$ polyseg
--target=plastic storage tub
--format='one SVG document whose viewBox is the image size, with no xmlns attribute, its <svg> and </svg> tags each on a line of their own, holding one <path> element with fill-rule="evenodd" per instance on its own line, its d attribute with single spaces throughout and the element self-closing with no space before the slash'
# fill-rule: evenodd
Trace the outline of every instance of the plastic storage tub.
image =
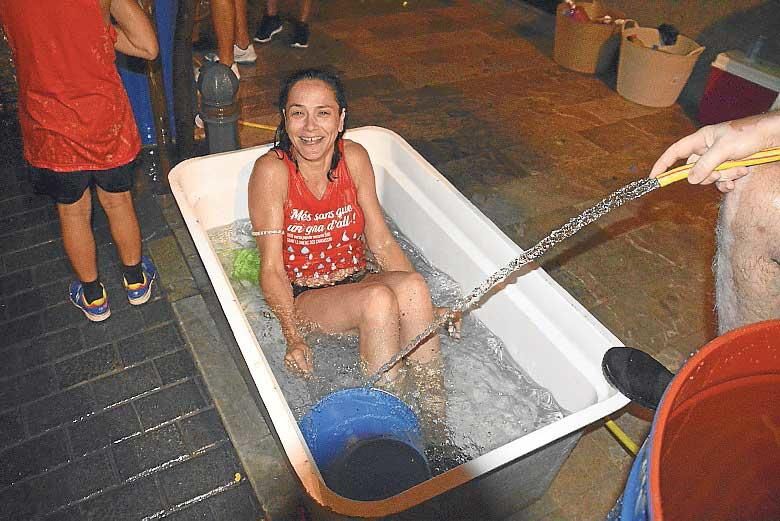
<svg viewBox="0 0 780 521">
<path fill-rule="evenodd" d="M 698 121 L 703 124 L 712 124 L 753 115 L 780 108 L 780 65 L 762 60 L 750 61 L 742 51 L 733 50 L 718 54 L 711 66 L 711 70 L 699 106 Z"/>
<path fill-rule="evenodd" d="M 255 160 L 269 149 L 269 145 L 183 161 L 169 173 L 170 186 L 235 336 L 251 377 L 266 409 L 272 433 L 306 493 L 327 512 L 360 517 L 378 517 L 435 505 L 467 519 L 502 519 L 530 504 L 544 493 L 578 439 L 584 427 L 624 407 L 628 401 L 605 381 L 599 364 L 606 349 L 622 343 L 540 268 L 528 269 L 472 312 L 505 343 L 506 352 L 537 382 L 551 391 L 559 404 L 571 413 L 563 418 L 387 499 L 359 502 L 338 495 L 327 487 L 256 337 L 246 319 L 229 280 L 207 236 L 207 231 L 248 217 L 247 182 Z M 467 292 L 519 254 L 521 250 L 404 140 L 388 129 L 365 127 L 349 131 L 347 137 L 362 144 L 368 151 L 374 167 L 379 198 L 385 211 L 432 264 L 452 276 Z"/>
</svg>

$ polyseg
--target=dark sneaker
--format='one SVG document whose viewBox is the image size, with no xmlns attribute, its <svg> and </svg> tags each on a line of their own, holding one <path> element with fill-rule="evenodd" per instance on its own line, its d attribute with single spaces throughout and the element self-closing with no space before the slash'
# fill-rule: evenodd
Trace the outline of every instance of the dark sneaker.
<svg viewBox="0 0 780 521">
<path fill-rule="evenodd" d="M 278 15 L 271 16 L 264 14 L 254 37 L 254 41 L 261 43 L 265 43 L 270 42 L 274 35 L 282 31 L 283 27 L 283 23 Z"/>
<path fill-rule="evenodd" d="M 294 29 L 293 38 L 291 44 L 292 47 L 303 48 L 308 48 L 308 43 L 310 31 L 307 23 L 300 22 L 296 22 Z"/>
<path fill-rule="evenodd" d="M 123 283 L 127 293 L 128 302 L 133 305 L 140 305 L 145 303 L 150 299 L 152 292 L 152 287 L 154 282 L 158 276 L 156 268 L 150 258 L 142 255 L 142 270 L 144 279 L 141 283 L 129 284 L 123 279 Z"/>
<path fill-rule="evenodd" d="M 108 319 L 111 314 L 107 296 L 105 289 L 101 283 L 102 292 L 102 296 L 93 302 L 87 303 L 84 297 L 83 284 L 79 281 L 75 281 L 70 284 L 69 291 L 69 297 L 72 304 L 82 310 L 89 321 L 98 322 Z"/>
<path fill-rule="evenodd" d="M 641 406 L 653 410 L 657 409 L 666 388 L 675 375 L 651 356 L 637 349 L 626 347 L 613 347 L 606 352 L 602 361 L 603 374 L 610 384 L 627 397 Z"/>
</svg>

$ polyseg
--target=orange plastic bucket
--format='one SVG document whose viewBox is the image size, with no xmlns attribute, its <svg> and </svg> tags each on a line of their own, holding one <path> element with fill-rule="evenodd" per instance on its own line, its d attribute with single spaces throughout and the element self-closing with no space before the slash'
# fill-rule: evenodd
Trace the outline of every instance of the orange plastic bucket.
<svg viewBox="0 0 780 521">
<path fill-rule="evenodd" d="M 780 319 L 751 325 L 732 331 L 710 342 L 688 361 L 672 381 L 655 416 L 651 438 L 648 470 L 650 520 L 780 520 Z"/>
</svg>

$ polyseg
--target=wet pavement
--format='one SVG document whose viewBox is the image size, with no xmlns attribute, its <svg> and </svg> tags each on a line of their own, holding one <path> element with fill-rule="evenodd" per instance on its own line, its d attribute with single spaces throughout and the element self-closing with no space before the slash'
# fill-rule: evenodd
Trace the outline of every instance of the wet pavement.
<svg viewBox="0 0 780 521">
<path fill-rule="evenodd" d="M 135 197 L 146 249 L 158 266 L 162 277 L 151 302 L 136 309 L 122 298 L 114 250 L 102 211 L 95 212 L 101 271 L 112 299 L 112 318 L 103 324 L 89 324 L 65 297 L 71 274 L 62 249 L 55 211 L 47 199 L 32 194 L 20 161 L 15 126 L 3 117 L 0 211 L 0 346 L 0 499 L 6 519 L 109 520 L 175 519 L 246 520 L 295 518 L 298 501 L 293 483 L 256 406 L 256 396 L 243 384 L 241 364 L 232 360 L 234 342 L 174 202 L 164 186 L 140 175 Z M 349 126 L 376 125 L 397 131 L 519 246 L 528 247 L 608 193 L 643 175 L 668 144 L 695 129 L 696 123 L 677 106 L 656 110 L 627 102 L 615 92 L 614 70 L 600 78 L 568 71 L 552 62 L 553 16 L 515 1 L 426 0 L 422 1 L 333 0 L 318 6 L 308 50 L 286 47 L 286 31 L 268 45 L 256 45 L 258 64 L 241 67 L 242 119 L 275 127 L 278 121 L 274 106 L 280 78 L 297 67 L 330 65 L 341 71 L 349 92 Z M 714 334 L 711 263 L 719 195 L 715 190 L 681 184 L 665 188 L 618 209 L 547 254 L 540 265 L 623 342 L 649 351 L 673 370 Z M 579 442 L 545 496 L 512 520 L 602 520 L 622 489 L 632 459 L 601 425 L 593 425 Z M 647 434 L 650 415 L 632 407 L 614 417 L 636 442 Z M 242 147 L 265 143 L 273 138 L 267 131 L 242 126 Z M 250 0 L 250 21 L 257 19 L 257 6 Z"/>
</svg>

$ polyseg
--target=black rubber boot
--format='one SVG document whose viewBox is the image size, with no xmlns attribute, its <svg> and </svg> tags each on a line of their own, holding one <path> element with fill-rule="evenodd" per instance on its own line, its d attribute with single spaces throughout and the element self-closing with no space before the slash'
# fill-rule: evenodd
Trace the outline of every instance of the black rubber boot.
<svg viewBox="0 0 780 521">
<path fill-rule="evenodd" d="M 613 347 L 606 352 L 602 361 L 602 368 L 605 378 L 618 390 L 627 397 L 641 406 L 653 410 L 657 408 L 665 390 L 674 375 L 659 362 L 646 353 L 637 349 L 628 347 Z"/>
</svg>

